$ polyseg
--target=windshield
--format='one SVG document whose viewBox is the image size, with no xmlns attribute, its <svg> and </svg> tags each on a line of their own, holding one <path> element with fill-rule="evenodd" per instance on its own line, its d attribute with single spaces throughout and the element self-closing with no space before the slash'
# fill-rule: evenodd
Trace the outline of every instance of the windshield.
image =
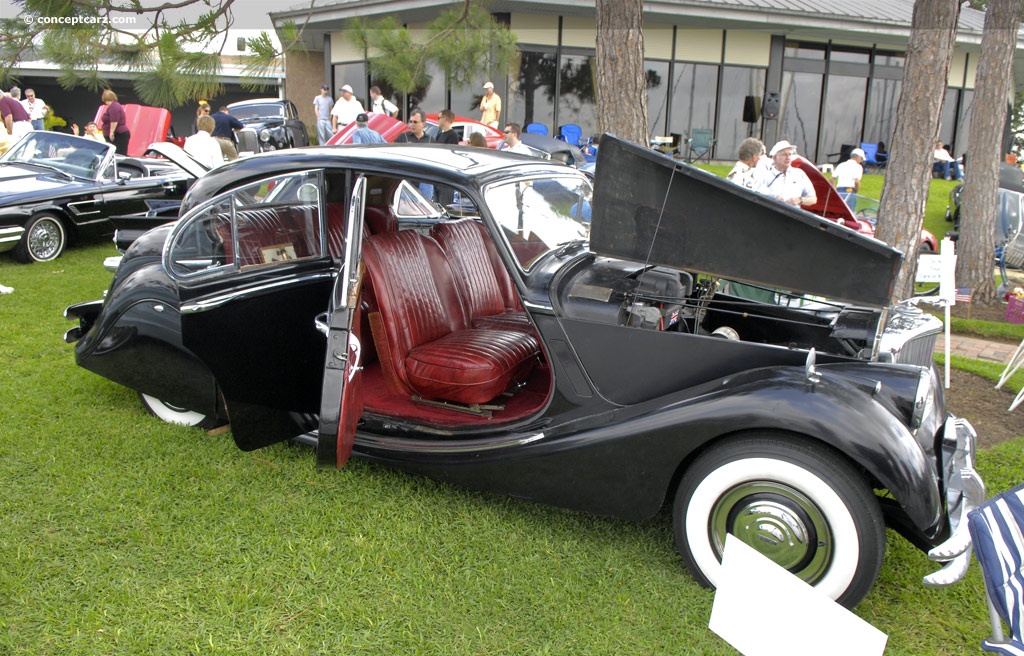
<svg viewBox="0 0 1024 656">
<path fill-rule="evenodd" d="M 17 143 L 4 157 L 4 161 L 9 162 L 39 164 L 55 168 L 62 172 L 81 178 L 96 179 L 101 166 L 113 147 L 104 143 L 61 133 L 34 131 Z"/>
<path fill-rule="evenodd" d="M 232 115 L 242 121 L 268 117 L 280 117 L 284 115 L 284 109 L 282 105 L 269 103 L 265 104 L 248 105 L 237 107 L 232 107 L 230 111 Z"/>
<path fill-rule="evenodd" d="M 524 179 L 492 185 L 485 190 L 485 201 L 496 222 L 502 229 L 504 234 L 523 269 L 527 270 L 543 254 L 567 243 L 589 240 L 592 188 L 587 178 L 582 175 L 568 175 L 543 179 Z"/>
</svg>

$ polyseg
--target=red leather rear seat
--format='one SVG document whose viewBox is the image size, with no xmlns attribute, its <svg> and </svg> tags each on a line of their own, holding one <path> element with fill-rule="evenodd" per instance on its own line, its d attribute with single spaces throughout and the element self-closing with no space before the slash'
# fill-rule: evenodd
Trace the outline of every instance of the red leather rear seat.
<svg viewBox="0 0 1024 656">
<path fill-rule="evenodd" d="M 379 357 L 392 385 L 408 394 L 469 404 L 489 402 L 508 387 L 510 381 L 526 374 L 536 361 L 540 346 L 535 336 L 519 331 L 475 329 L 471 327 L 449 263 L 436 242 L 414 231 L 400 231 L 371 236 L 364 241 L 363 258 L 376 298 L 378 311 L 371 314 L 371 325 Z"/>
<path fill-rule="evenodd" d="M 471 218 L 436 224 L 431 230 L 431 236 L 438 242 L 452 266 L 458 286 L 473 327 L 482 328 L 516 330 L 533 332 L 532 325 L 522 306 L 508 273 L 483 225 Z"/>
</svg>

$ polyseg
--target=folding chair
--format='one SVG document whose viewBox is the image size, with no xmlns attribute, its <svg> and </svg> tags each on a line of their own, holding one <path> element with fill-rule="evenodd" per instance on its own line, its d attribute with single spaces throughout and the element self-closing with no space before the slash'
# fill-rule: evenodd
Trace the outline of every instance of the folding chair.
<svg viewBox="0 0 1024 656">
<path fill-rule="evenodd" d="M 985 651 L 1012 656 L 1024 656 L 1024 642 L 1021 637 L 1024 626 L 1024 531 L 1024 484 L 994 497 L 968 513 L 968 524 L 976 556 L 982 568 L 986 592 L 986 597 L 992 629 L 992 636 L 982 641 L 981 646 Z M 1010 629 L 1009 637 L 1003 633 L 1003 620 Z"/>
<path fill-rule="evenodd" d="M 887 154 L 879 152 L 879 143 L 874 143 L 860 142 L 860 148 L 865 152 L 865 158 L 863 163 L 865 167 L 872 166 L 876 168 L 880 168 L 885 166 L 887 162 Z"/>
<path fill-rule="evenodd" d="M 703 159 L 710 162 L 713 147 L 716 142 L 711 129 L 692 129 L 690 138 L 686 140 L 688 148 L 688 156 L 687 161 L 690 163 Z"/>
<path fill-rule="evenodd" d="M 567 124 L 560 126 L 557 138 L 568 143 L 576 146 L 580 146 L 580 142 L 582 138 L 582 128 L 576 124 Z"/>
<path fill-rule="evenodd" d="M 525 130 L 527 133 L 538 134 L 542 135 L 547 136 L 549 133 L 547 125 L 541 123 L 533 122 L 525 125 Z"/>
</svg>

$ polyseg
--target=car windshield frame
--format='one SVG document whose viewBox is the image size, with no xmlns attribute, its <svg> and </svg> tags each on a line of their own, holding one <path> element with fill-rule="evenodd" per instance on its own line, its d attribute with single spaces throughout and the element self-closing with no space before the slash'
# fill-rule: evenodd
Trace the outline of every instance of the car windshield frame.
<svg viewBox="0 0 1024 656">
<path fill-rule="evenodd" d="M 35 165 L 55 170 L 63 174 L 76 178 L 94 181 L 98 180 L 113 160 L 114 146 L 93 140 L 57 132 L 32 131 L 19 141 L 0 159 L 1 163 Z"/>
<path fill-rule="evenodd" d="M 277 118 L 282 119 L 286 118 L 285 109 L 281 104 L 269 103 L 255 103 L 248 105 L 230 107 L 230 112 L 242 122 L 270 118 Z M 266 113 L 264 109 L 272 109 L 274 113 Z"/>
<path fill-rule="evenodd" d="M 483 203 L 486 211 L 501 234 L 507 249 L 514 254 L 518 265 L 525 274 L 546 254 L 570 244 L 588 245 L 590 232 L 590 208 L 593 198 L 593 188 L 588 176 L 568 168 L 564 175 L 524 175 L 488 184 L 483 188 Z"/>
</svg>

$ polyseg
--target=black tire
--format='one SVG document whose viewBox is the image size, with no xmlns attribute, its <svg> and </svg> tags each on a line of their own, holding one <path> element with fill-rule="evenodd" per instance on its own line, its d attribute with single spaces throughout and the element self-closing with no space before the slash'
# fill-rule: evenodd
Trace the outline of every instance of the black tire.
<svg viewBox="0 0 1024 656">
<path fill-rule="evenodd" d="M 880 506 L 871 489 L 842 456 L 824 445 L 778 433 L 763 433 L 725 440 L 711 447 L 688 468 L 680 484 L 673 506 L 673 523 L 677 547 L 692 574 L 703 586 L 714 586 L 728 532 L 850 609 L 867 594 L 879 574 L 885 549 L 885 529 Z"/>
<path fill-rule="evenodd" d="M 14 259 L 22 263 L 47 262 L 58 258 L 63 252 L 67 242 L 67 236 L 65 227 L 60 218 L 50 213 L 41 213 L 32 217 L 26 225 L 25 233 L 13 250 Z"/>
<path fill-rule="evenodd" d="M 168 423 L 195 427 L 205 430 L 216 428 L 224 423 L 217 415 L 209 416 L 182 408 L 143 393 L 139 393 L 140 400 L 148 413 Z"/>
</svg>

